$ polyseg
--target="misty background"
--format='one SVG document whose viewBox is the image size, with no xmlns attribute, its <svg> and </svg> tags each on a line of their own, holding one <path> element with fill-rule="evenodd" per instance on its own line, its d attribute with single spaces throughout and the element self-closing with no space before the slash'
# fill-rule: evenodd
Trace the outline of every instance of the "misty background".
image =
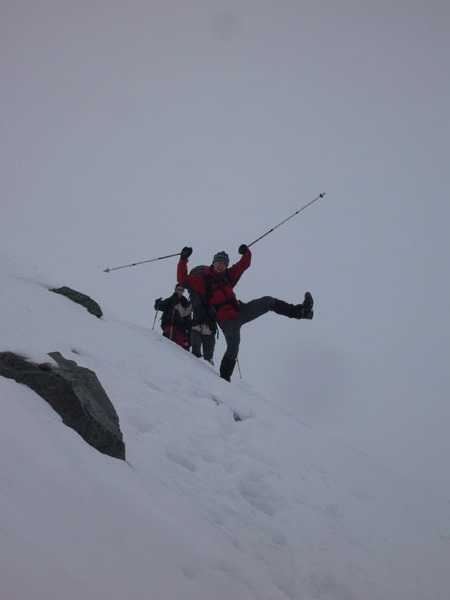
<svg viewBox="0 0 450 600">
<path fill-rule="evenodd" d="M 240 243 L 249 243 L 323 192 L 326 196 L 252 247 L 253 261 L 235 291 L 243 301 L 269 294 L 291 302 L 301 301 L 307 289 L 315 298 L 315 320 L 298 322 L 269 314 L 244 327 L 239 358 L 244 384 L 278 399 L 287 411 L 365 451 L 417 483 L 450 500 L 450 475 L 442 466 L 449 454 L 449 266 L 449 56 L 449 4 L 442 1 L 381 3 L 352 1 L 311 3 L 291 0 L 137 1 L 1 0 L 0 43 L 1 87 L 1 208 L 0 235 L 2 249 L 90 296 L 118 316 L 152 327 L 154 298 L 171 295 L 176 278 L 176 257 L 105 274 L 105 269 L 178 252 L 187 244 L 195 249 L 189 264 L 209 264 L 215 251 L 226 250 L 235 263 Z M 218 363 L 225 347 L 220 337 L 215 358 Z"/>
</svg>

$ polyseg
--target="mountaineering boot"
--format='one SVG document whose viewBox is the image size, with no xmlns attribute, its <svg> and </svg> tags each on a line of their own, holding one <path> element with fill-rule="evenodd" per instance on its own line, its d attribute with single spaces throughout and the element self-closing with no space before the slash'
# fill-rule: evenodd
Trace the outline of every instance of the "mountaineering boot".
<svg viewBox="0 0 450 600">
<path fill-rule="evenodd" d="M 220 377 L 224 379 L 229 382 L 234 369 L 236 363 L 236 359 L 229 359 L 224 357 L 222 360 L 220 367 Z"/>
<path fill-rule="evenodd" d="M 301 317 L 300 318 L 312 320 L 313 318 L 314 313 L 313 308 L 314 302 L 312 296 L 309 292 L 306 292 L 305 295 L 303 303 L 303 313 Z"/>
<path fill-rule="evenodd" d="M 314 314 L 312 308 L 314 303 L 312 296 L 309 292 L 306 292 L 303 304 L 293 305 L 277 299 L 275 301 L 274 307 L 273 309 L 275 313 L 291 318 L 302 319 L 312 319 Z"/>
</svg>

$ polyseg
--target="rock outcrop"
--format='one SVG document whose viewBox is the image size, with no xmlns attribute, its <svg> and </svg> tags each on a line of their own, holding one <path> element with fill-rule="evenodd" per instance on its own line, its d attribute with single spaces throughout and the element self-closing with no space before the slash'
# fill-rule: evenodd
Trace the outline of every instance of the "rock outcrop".
<svg viewBox="0 0 450 600">
<path fill-rule="evenodd" d="M 57 367 L 49 363 L 35 364 L 12 352 L 0 352 L 0 375 L 26 385 L 47 401 L 62 418 L 64 424 L 72 428 L 89 444 L 101 452 L 115 458 L 125 459 L 125 448 L 117 414 L 110 400 L 94 372 L 86 368 L 78 366 L 75 361 L 65 359 L 59 352 L 52 352 L 48 355 L 56 361 Z"/>
<path fill-rule="evenodd" d="M 92 314 L 99 318 L 103 317 L 103 313 L 98 303 L 88 296 L 69 287 L 63 286 L 64 287 L 50 289 L 52 292 L 63 295 L 76 303 L 80 304 L 88 310 Z"/>
</svg>

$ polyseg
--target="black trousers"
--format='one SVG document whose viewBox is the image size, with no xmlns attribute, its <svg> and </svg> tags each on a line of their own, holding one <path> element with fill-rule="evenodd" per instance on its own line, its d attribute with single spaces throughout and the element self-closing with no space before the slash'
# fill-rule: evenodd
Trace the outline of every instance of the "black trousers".
<svg viewBox="0 0 450 600">
<path fill-rule="evenodd" d="M 214 352 L 215 344 L 215 333 L 208 334 L 204 334 L 192 328 L 191 333 L 191 341 L 192 353 L 199 358 L 203 356 L 204 359 L 210 362 L 212 361 Z"/>
<path fill-rule="evenodd" d="M 227 344 L 227 348 L 223 358 L 234 360 L 238 357 L 240 341 L 240 330 L 243 325 L 255 319 L 272 310 L 275 304 L 275 298 L 270 296 L 266 296 L 261 298 L 253 300 L 243 305 L 241 312 L 235 317 L 223 323 L 219 324 L 224 334 Z"/>
</svg>

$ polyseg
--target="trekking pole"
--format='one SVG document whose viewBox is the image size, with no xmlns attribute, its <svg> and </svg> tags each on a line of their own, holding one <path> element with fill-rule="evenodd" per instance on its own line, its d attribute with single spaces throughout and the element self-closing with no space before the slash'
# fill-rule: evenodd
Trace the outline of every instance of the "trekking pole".
<svg viewBox="0 0 450 600">
<path fill-rule="evenodd" d="M 278 224 L 248 245 L 248 247 L 253 245 L 282 225 L 295 216 L 304 210 L 318 200 L 323 198 L 325 195 L 325 193 L 321 193 L 315 198 L 303 206 L 298 210 Z"/>
<path fill-rule="evenodd" d="M 172 314 L 172 320 L 170 330 L 170 334 L 169 339 L 172 340 L 173 331 L 174 327 L 175 309 L 174 307 Z"/>
<path fill-rule="evenodd" d="M 238 369 L 240 377 L 241 380 L 242 378 L 242 374 L 239 361 L 238 360 L 237 358 L 236 361 L 236 362 Z"/>
<path fill-rule="evenodd" d="M 168 258 L 176 256 L 180 256 L 181 253 L 175 253 L 173 254 L 172 254 L 160 257 L 142 261 L 112 268 L 107 268 L 103 271 L 108 273 L 115 270 L 121 269 L 138 265 Z"/>
<path fill-rule="evenodd" d="M 159 310 L 156 310 L 154 319 L 153 323 L 152 330 L 154 330 L 157 317 L 158 311 Z"/>
</svg>

